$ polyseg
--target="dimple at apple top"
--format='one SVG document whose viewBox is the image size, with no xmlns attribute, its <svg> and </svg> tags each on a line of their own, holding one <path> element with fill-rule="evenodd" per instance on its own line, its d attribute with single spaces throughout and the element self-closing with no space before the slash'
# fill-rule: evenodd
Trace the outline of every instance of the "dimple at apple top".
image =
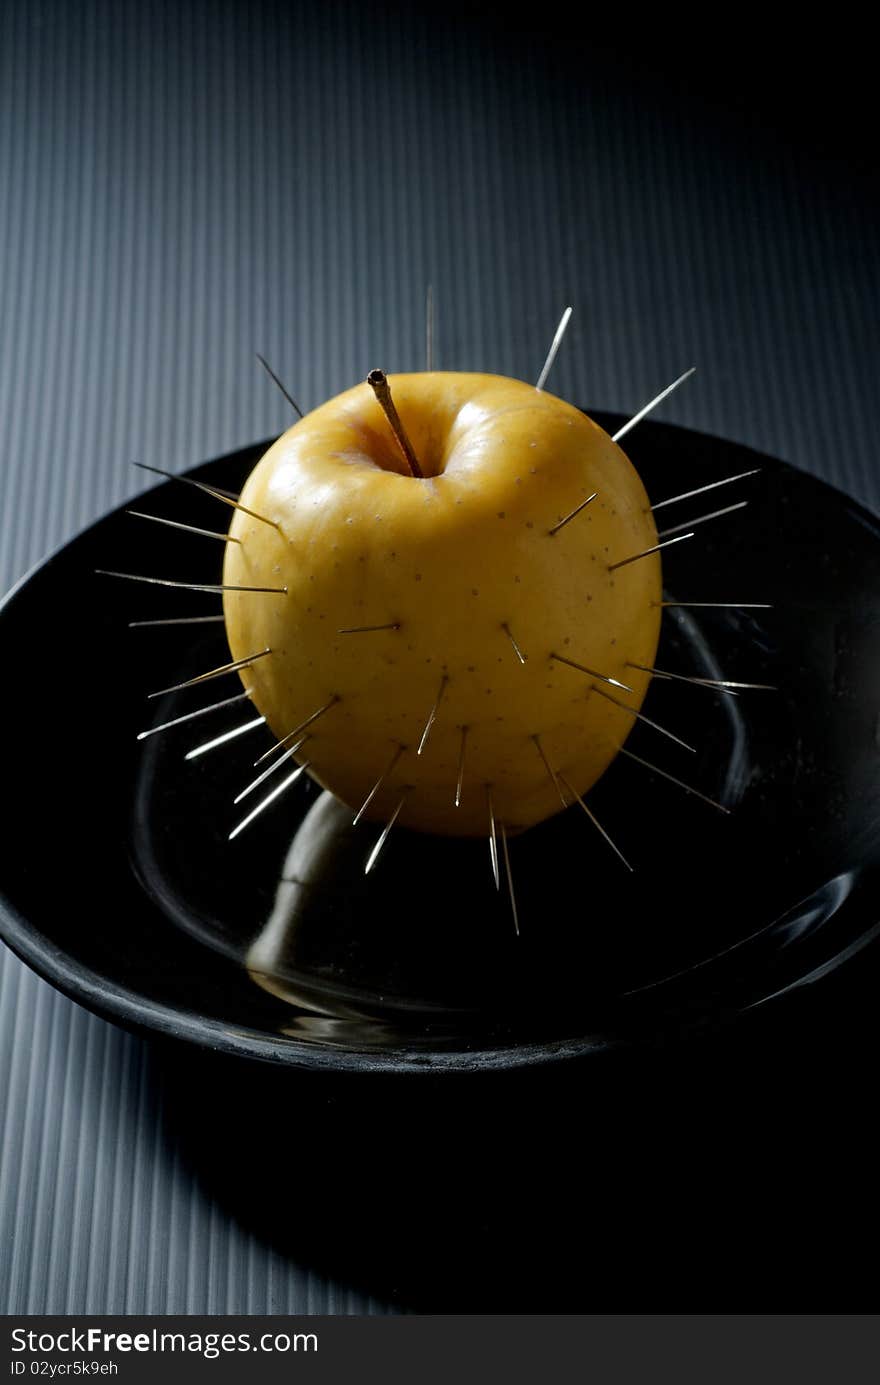
<svg viewBox="0 0 880 1385">
<path fill-rule="evenodd" d="M 809 94 L 810 51 L 799 86 L 772 57 L 736 49 L 713 75 L 674 42 L 602 44 L 577 32 L 535 35 L 521 22 L 395 6 L 40 3 L 0 5 L 0 423 L 3 431 L 0 578 L 5 589 L 50 550 L 136 489 L 133 458 L 179 469 L 281 431 L 287 408 L 253 360 L 261 350 L 308 408 L 382 366 L 390 372 L 423 366 L 425 284 L 434 285 L 436 364 L 535 379 L 564 304 L 576 309 L 551 385 L 575 402 L 627 414 L 692 363 L 699 374 L 661 416 L 757 446 L 812 470 L 876 508 L 877 222 L 856 80 L 821 106 Z M 412 1308 L 589 1309 L 584 1265 L 546 1237 L 541 1258 L 510 1234 L 502 1196 L 422 1251 L 435 1267 L 429 1281 L 406 1256 L 380 1278 L 356 1258 L 325 1187 L 326 1235 L 278 1240 L 187 1142 L 168 1065 L 159 1050 L 85 1013 L 4 952 L 0 969 L 0 1312 L 391 1312 Z M 329 1106 L 312 1085 L 277 1117 L 296 1150 L 280 1200 L 310 1196 L 308 1121 L 326 1126 Z M 538 1189 L 513 1162 L 497 1172 L 527 1228 L 539 1226 Z M 90 652 L 75 675 L 107 684 L 113 651 Z M 337 1176 L 358 1179 L 357 1133 L 338 1120 L 337 1141 L 353 1153 Z M 423 1198 L 441 1175 L 426 1144 L 405 1153 L 425 1163 Z M 740 58 L 752 74 L 748 111 L 734 70 Z M 367 1190 L 395 1215 L 394 1182 Z M 466 1174 L 455 1161 L 441 1171 L 444 1186 Z M 233 1082 L 216 1096 L 237 1117 Z"/>
</svg>

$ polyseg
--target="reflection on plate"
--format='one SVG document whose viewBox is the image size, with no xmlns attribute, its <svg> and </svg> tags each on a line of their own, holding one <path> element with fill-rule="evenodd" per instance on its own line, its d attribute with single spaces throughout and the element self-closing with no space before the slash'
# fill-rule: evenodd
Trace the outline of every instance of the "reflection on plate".
<svg viewBox="0 0 880 1385">
<path fill-rule="evenodd" d="M 663 570 L 669 600 L 771 602 L 770 610 L 680 606 L 666 611 L 658 666 L 689 675 L 773 684 L 778 690 L 731 697 L 680 682 L 654 680 L 643 711 L 697 747 L 690 755 L 640 723 L 627 744 L 635 754 L 731 810 L 729 816 L 633 760 L 618 759 L 590 797 L 599 817 L 637 869 L 630 876 L 576 807 L 510 844 L 523 934 L 515 936 L 506 899 L 494 890 L 486 844 L 394 832 L 369 878 L 362 867 L 377 834 L 305 778 L 232 843 L 227 834 L 243 814 L 232 803 L 270 739 L 259 725 L 188 762 L 188 750 L 254 718 L 239 702 L 138 743 L 136 733 L 218 699 L 193 688 L 148 703 L 144 694 L 224 661 L 226 645 L 220 623 L 129 628 L 129 621 L 216 612 L 217 598 L 95 577 L 99 567 L 205 582 L 213 557 L 197 539 L 114 512 L 66 547 L 12 593 L 1 613 L 4 644 L 26 676 L 4 679 L 8 801 L 16 806 L 6 837 L 1 918 L 5 938 L 40 974 L 106 1016 L 208 1045 L 299 1066 L 431 1070 L 513 1066 L 672 1037 L 741 1016 L 828 974 L 876 936 L 880 801 L 876 688 L 880 685 L 880 530 L 874 517 L 817 480 L 739 446 L 664 425 L 644 423 L 630 445 L 651 495 L 663 496 L 759 466 L 741 489 L 750 506 L 700 527 L 696 540 L 669 550 Z M 204 525 L 212 500 L 169 482 L 150 495 L 151 512 Z M 239 487 L 261 449 L 248 449 L 191 473 L 220 486 Z M 680 505 L 681 520 L 709 509 L 697 499 Z"/>
</svg>

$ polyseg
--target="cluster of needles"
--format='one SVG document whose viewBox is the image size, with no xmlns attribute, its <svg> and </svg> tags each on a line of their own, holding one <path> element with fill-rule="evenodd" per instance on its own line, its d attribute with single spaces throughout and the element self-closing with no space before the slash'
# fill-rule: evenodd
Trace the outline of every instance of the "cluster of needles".
<svg viewBox="0 0 880 1385">
<path fill-rule="evenodd" d="M 308 744 L 314 725 L 342 700 L 335 695 L 295 726 L 254 763 L 270 762 L 233 800 L 238 806 Z M 629 705 L 611 691 L 633 693 L 626 683 L 551 650 L 548 658 L 590 679 L 590 690 L 691 754 L 696 749 L 679 736 Z M 520 931 L 506 825 L 496 814 L 491 783 L 485 790 L 491 868 L 496 890 L 501 888 L 502 860 L 515 931 Z M 609 573 L 693 537 L 697 526 L 744 509 L 749 502 L 744 500 L 658 532 L 657 544 L 608 564 Z M 626 869 L 633 868 L 583 798 L 549 760 L 537 733 L 531 739 L 564 809 L 578 805 Z M 411 475 L 423 476 L 416 455 L 395 407 L 385 372 L 376 370 L 368 377 Z M 221 583 L 193 583 L 101 569 L 104 575 L 189 591 L 216 594 L 232 591 L 264 595 L 286 595 L 287 587 L 232 586 Z M 769 685 L 694 677 L 628 661 L 628 666 L 659 679 L 679 681 L 734 698 L 747 689 L 772 690 Z M 147 464 L 135 463 L 143 469 L 188 485 L 268 526 L 280 528 L 274 521 L 242 505 L 236 494 Z M 268 647 L 147 695 L 152 699 L 234 673 L 273 653 Z M 232 841 L 285 793 L 311 765 L 308 757 L 257 802 L 228 835 Z M 139 741 L 252 697 L 245 691 L 177 717 L 138 734 Z M 730 810 L 690 785 L 622 746 L 619 753 L 724 814 Z M 185 758 L 191 761 L 266 724 L 266 717 L 257 716 L 189 750 Z M 653 512 L 751 477 L 757 467 L 666 498 L 650 506 Z M 613 435 L 613 442 L 621 439 L 695 372 L 693 366 L 648 402 Z M 352 820 L 355 826 L 396 770 L 408 747 L 398 744 Z M 135 517 L 222 542 L 241 542 L 227 534 L 131 509 Z M 413 787 L 403 786 L 400 798 L 365 862 L 365 873 L 372 871 Z M 424 754 L 450 679 L 442 675 L 415 751 L 417 758 Z M 568 306 L 562 316 L 535 387 L 542 391 L 573 312 Z M 222 614 L 131 621 L 131 628 L 223 622 Z M 768 603 L 743 602 L 661 601 L 661 607 L 768 609 Z M 468 727 L 462 725 L 453 802 L 460 806 L 465 779 Z M 595 491 L 546 532 L 549 539 L 578 518 L 598 496 Z M 399 622 L 344 627 L 336 633 L 347 636 L 399 629 Z M 428 371 L 433 369 L 433 294 L 428 288 L 426 362 Z M 524 666 L 528 659 L 508 622 L 499 627 L 518 661 Z M 301 419 L 302 410 L 262 356 L 257 359 Z"/>
</svg>

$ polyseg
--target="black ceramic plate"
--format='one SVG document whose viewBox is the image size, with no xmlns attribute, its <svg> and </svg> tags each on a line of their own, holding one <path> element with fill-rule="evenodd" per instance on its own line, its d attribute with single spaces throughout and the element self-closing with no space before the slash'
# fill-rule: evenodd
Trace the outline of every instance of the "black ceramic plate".
<svg viewBox="0 0 880 1385">
<path fill-rule="evenodd" d="M 878 931 L 878 687 L 880 683 L 880 535 L 876 519 L 834 490 L 787 465 L 727 442 L 647 422 L 628 441 L 654 501 L 758 466 L 759 474 L 666 510 L 668 526 L 747 498 L 748 508 L 709 522 L 665 556 L 668 600 L 773 604 L 770 610 L 673 606 L 666 614 L 658 666 L 684 675 L 776 685 L 732 697 L 678 681 L 653 682 L 643 712 L 697 747 L 689 754 L 640 722 L 627 744 L 636 755 L 730 810 L 728 815 L 632 759 L 618 759 L 590 797 L 597 816 L 636 869 L 629 875 L 577 807 L 512 842 L 522 932 L 515 937 L 507 900 L 493 888 L 486 845 L 394 832 L 369 878 L 362 867 L 378 832 L 373 824 L 351 829 L 349 816 L 305 779 L 232 843 L 226 837 L 248 806 L 231 803 L 271 740 L 259 725 L 189 761 L 185 752 L 255 718 L 247 703 L 236 703 L 138 743 L 136 733 L 240 690 L 234 678 L 148 702 L 146 695 L 228 658 L 221 623 L 129 628 L 130 621 L 217 612 L 217 598 L 95 576 L 97 568 L 217 581 L 219 545 L 114 512 L 45 563 L 10 595 L 0 615 L 7 670 L 2 689 L 6 752 L 2 928 L 8 943 L 36 970 L 74 998 L 112 1019 L 219 1049 L 305 1067 L 455 1070 L 516 1066 L 672 1038 L 737 1019 L 825 977 L 873 940 Z M 224 521 L 216 501 L 169 481 L 138 507 L 207 527 Z M 262 449 L 254 448 L 208 464 L 190 474 L 237 489 Z M 875 947 L 857 965 L 874 965 Z"/>
</svg>

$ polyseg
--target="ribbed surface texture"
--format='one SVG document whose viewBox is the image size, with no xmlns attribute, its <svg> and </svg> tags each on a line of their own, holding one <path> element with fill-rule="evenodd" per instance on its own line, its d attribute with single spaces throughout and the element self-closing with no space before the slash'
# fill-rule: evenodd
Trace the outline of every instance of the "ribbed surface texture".
<svg viewBox="0 0 880 1385">
<path fill-rule="evenodd" d="M 434 285 L 437 365 L 536 378 L 563 306 L 576 310 L 548 387 L 580 404 L 632 412 L 691 363 L 700 369 L 659 416 L 754 445 L 822 475 L 869 504 L 880 504 L 876 459 L 877 231 L 858 172 L 773 134 L 762 140 L 708 98 L 697 109 L 685 90 L 642 79 L 605 52 L 572 64 L 560 39 L 493 41 L 489 25 L 462 18 L 443 25 L 410 9 L 338 4 L 62 3 L 0 3 L 0 585 L 5 589 L 56 546 L 145 484 L 132 459 L 180 469 L 281 430 L 290 410 L 254 361 L 260 350 L 306 408 L 382 366 L 388 371 L 423 367 L 425 285 Z M 277 1252 L 228 1216 L 174 1151 L 153 1050 L 66 1001 L 6 953 L 0 959 L 0 1312 L 391 1312 L 394 1308 Z M 5 677 L 20 676 L 6 651 Z"/>
</svg>

